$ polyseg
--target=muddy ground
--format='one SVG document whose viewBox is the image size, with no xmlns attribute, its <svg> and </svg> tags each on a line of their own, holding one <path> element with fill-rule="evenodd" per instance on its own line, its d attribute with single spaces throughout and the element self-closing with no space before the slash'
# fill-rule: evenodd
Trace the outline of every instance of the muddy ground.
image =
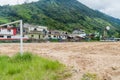
<svg viewBox="0 0 120 80">
<path fill-rule="evenodd" d="M 67 80 L 80 80 L 83 75 L 83 74 L 88 73 L 92 73 L 97 74 L 100 79 L 101 77 L 101 80 L 120 80 L 120 42 L 88 42 L 70 43 L 66 43 L 62 42 L 64 43 L 25 43 L 24 46 L 24 51 L 28 51 L 39 55 L 42 56 L 51 58 L 59 61 L 63 63 L 70 68 L 72 73 L 72 77 L 69 79 Z M 16 53 L 19 52 L 19 44 L 15 43 L 1 43 L 0 46 L 0 52 L 1 56 L 2 54 L 11 56 Z"/>
</svg>

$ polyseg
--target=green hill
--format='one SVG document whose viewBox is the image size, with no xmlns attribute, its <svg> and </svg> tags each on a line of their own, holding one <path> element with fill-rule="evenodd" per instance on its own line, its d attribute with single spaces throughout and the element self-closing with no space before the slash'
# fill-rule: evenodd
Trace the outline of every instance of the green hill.
<svg viewBox="0 0 120 80">
<path fill-rule="evenodd" d="M 102 33 L 102 32 L 106 26 L 111 26 L 111 30 L 110 33 L 113 34 L 118 35 L 116 34 L 120 33 L 120 20 L 107 15 L 98 11 L 94 10 L 93 10 L 82 4 L 76 0 L 39 0 L 38 2 L 26 3 L 25 3 L 21 5 L 10 6 L 8 5 L 4 6 L 0 6 L 0 23 L 5 23 L 11 21 L 17 20 L 19 19 L 23 19 L 25 23 L 26 22 L 29 23 L 42 25 L 50 27 L 48 28 L 51 29 L 55 29 L 62 30 L 71 31 L 75 29 L 85 29 L 87 33 L 88 32 L 93 32 L 98 31 Z"/>
</svg>

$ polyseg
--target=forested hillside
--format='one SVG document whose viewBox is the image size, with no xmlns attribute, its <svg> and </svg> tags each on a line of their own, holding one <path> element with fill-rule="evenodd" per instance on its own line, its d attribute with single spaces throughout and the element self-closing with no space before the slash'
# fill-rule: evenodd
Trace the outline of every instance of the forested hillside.
<svg viewBox="0 0 120 80">
<path fill-rule="evenodd" d="M 87 33 L 88 32 L 90 33 L 97 31 L 102 33 L 102 32 L 106 26 L 111 26 L 111 29 L 110 34 L 118 35 L 119 32 L 120 34 L 120 20 L 109 16 L 98 11 L 93 10 L 82 4 L 76 0 L 39 0 L 38 2 L 26 3 L 25 3 L 21 5 L 10 6 L 8 5 L 4 6 L 0 6 L 0 23 L 4 23 L 16 20 L 23 19 L 23 21 L 29 23 L 42 25 L 50 27 L 48 28 L 51 29 L 55 29 L 62 30 L 71 31 L 75 29 L 85 29 Z"/>
</svg>

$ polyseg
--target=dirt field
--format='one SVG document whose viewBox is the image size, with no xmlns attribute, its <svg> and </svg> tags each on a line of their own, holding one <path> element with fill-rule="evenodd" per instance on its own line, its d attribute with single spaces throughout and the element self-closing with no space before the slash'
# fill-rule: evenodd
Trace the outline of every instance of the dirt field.
<svg viewBox="0 0 120 80">
<path fill-rule="evenodd" d="M 24 44 L 24 51 L 27 51 L 32 52 L 38 54 L 42 56 L 49 57 L 58 60 L 63 63 L 69 67 L 71 67 L 71 72 L 72 70 L 73 76 L 68 80 L 80 80 L 83 74 L 90 72 L 88 73 L 94 73 L 98 75 L 101 79 L 102 80 L 120 80 L 120 42 L 93 42 L 89 43 L 81 42 L 79 43 L 28 43 Z M 0 44 L 0 54 L 6 54 L 11 56 L 19 51 L 19 44 Z"/>
</svg>

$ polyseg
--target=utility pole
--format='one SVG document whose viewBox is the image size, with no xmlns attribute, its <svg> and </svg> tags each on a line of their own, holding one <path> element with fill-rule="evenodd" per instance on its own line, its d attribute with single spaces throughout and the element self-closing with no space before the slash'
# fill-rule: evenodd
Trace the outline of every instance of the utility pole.
<svg viewBox="0 0 120 80">
<path fill-rule="evenodd" d="M 104 39 L 108 38 L 108 32 L 110 29 L 110 27 L 108 26 L 106 27 L 105 28 L 103 33 L 103 37 Z"/>
</svg>

